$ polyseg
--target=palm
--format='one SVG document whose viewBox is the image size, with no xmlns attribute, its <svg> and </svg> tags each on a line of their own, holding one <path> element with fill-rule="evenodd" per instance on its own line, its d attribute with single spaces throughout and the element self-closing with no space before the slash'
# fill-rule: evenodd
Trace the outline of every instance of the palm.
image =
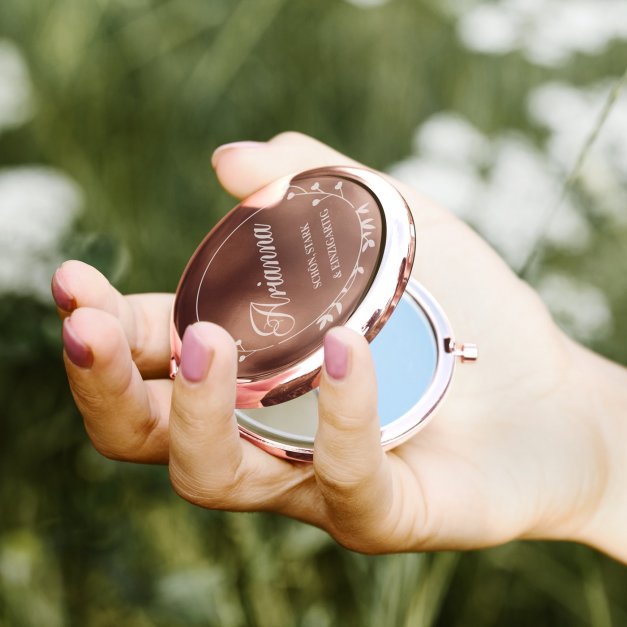
<svg viewBox="0 0 627 627">
<path fill-rule="evenodd" d="M 560 442 L 555 440 L 555 421 L 547 423 L 540 406 L 551 401 L 550 393 L 562 376 L 567 356 L 562 340 L 546 310 L 535 294 L 513 274 L 488 246 L 465 226 L 452 218 L 446 217 L 429 232 L 423 233 L 423 267 L 418 259 L 416 273 L 445 306 L 459 339 L 469 338 L 480 343 L 480 360 L 475 368 L 464 368 L 455 379 L 451 392 L 436 419 L 421 433 L 393 453 L 408 466 L 415 481 L 414 488 L 424 501 L 424 510 L 418 520 L 424 529 L 414 537 L 427 538 L 450 546 L 473 546 L 500 542 L 517 536 L 537 518 L 545 504 L 535 502 L 533 496 L 543 489 L 548 504 L 564 486 L 564 475 L 556 472 L 557 482 L 546 481 L 551 469 L 540 467 L 538 460 L 547 459 L 558 465 Z M 540 455 L 542 448 L 554 448 L 548 455 Z"/>
</svg>

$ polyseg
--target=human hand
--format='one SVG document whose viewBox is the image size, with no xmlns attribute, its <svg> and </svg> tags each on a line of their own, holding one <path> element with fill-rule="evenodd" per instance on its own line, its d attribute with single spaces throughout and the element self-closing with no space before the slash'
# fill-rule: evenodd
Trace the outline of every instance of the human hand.
<svg viewBox="0 0 627 627">
<path fill-rule="evenodd" d="M 298 464 L 273 457 L 240 438 L 233 413 L 237 356 L 232 338 L 217 326 L 201 322 L 189 328 L 183 341 L 181 372 L 174 383 L 168 380 L 170 295 L 120 295 L 96 270 L 78 262 L 67 262 L 56 273 L 52 286 L 64 321 L 65 361 L 71 388 L 93 444 L 107 457 L 130 461 L 168 463 L 173 486 L 184 498 L 201 506 L 220 509 L 276 511 L 322 527 L 345 546 L 366 552 L 475 548 L 526 537 L 577 539 L 603 546 L 596 530 L 607 526 L 607 494 L 613 494 L 618 456 L 608 434 L 617 432 L 590 409 L 599 370 L 611 369 L 613 378 L 623 374 L 573 343 L 557 329 L 541 301 L 469 227 L 396 181 L 412 210 L 418 235 L 414 274 L 442 304 L 459 336 L 475 339 L 481 348 L 481 362 L 459 372 L 437 417 L 408 442 L 385 454 L 380 446 L 375 377 L 366 341 L 343 327 L 332 330 L 325 342 L 325 360 L 320 387 L 320 420 L 313 465 Z M 241 199 L 284 174 L 320 166 L 350 164 L 350 160 L 306 136 L 288 133 L 261 144 L 228 145 L 213 156 L 217 174 L 225 188 Z"/>
</svg>

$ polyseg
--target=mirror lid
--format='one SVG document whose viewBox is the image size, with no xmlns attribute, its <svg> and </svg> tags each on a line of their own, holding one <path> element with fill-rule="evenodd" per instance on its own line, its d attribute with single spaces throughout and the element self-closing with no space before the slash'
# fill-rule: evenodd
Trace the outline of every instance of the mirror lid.
<svg viewBox="0 0 627 627">
<path fill-rule="evenodd" d="M 264 407 L 290 400 L 315 388 L 323 361 L 322 341 L 328 328 L 343 324 L 372 340 L 386 322 L 404 292 L 414 260 L 415 232 L 412 216 L 403 197 L 384 177 L 368 169 L 350 166 L 334 166 L 299 172 L 271 183 L 237 205 L 205 237 L 186 266 L 177 289 L 171 320 L 172 376 L 176 374 L 180 360 L 181 339 L 186 327 L 200 320 L 213 322 L 225 328 L 236 341 L 238 356 L 237 408 Z"/>
</svg>

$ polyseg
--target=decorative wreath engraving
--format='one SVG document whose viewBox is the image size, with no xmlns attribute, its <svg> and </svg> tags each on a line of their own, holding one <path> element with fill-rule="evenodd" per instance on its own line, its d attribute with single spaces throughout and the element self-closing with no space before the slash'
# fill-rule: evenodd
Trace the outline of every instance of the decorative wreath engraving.
<svg viewBox="0 0 627 627">
<path fill-rule="evenodd" d="M 259 349 L 246 349 L 243 345 L 241 339 L 237 339 L 235 343 L 239 355 L 238 360 L 240 363 L 244 361 L 251 355 L 262 350 L 269 348 L 270 347 L 266 347 Z"/>
<path fill-rule="evenodd" d="M 362 255 L 375 247 L 376 243 L 372 238 L 373 232 L 376 228 L 373 218 L 367 217 L 370 212 L 369 201 L 357 207 L 343 194 L 343 181 L 336 181 L 332 191 L 325 190 L 321 186 L 319 181 L 314 182 L 308 190 L 297 185 L 290 185 L 286 198 L 288 202 L 298 196 L 312 196 L 311 202 L 312 206 L 316 207 L 325 200 L 332 197 L 348 204 L 353 210 L 360 223 L 361 237 L 361 246 L 354 266 L 346 282 L 334 300 L 315 321 L 321 330 L 335 321 L 335 317 L 341 315 L 343 309 L 342 300 L 350 291 L 358 275 L 364 273 L 364 268 L 361 262 Z M 273 345 L 255 349 L 246 349 L 240 338 L 235 341 L 239 355 L 239 362 L 245 361 L 249 356 L 269 348 Z M 310 326 L 313 322 L 296 334 L 300 333 Z M 291 336 L 284 341 L 295 336 Z"/>
</svg>

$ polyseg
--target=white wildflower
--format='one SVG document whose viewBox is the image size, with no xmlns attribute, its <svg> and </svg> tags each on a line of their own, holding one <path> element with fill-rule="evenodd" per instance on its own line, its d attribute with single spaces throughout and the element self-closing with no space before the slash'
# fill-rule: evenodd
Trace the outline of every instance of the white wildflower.
<svg viewBox="0 0 627 627">
<path fill-rule="evenodd" d="M 580 88 L 562 83 L 549 83 L 536 88 L 529 96 L 528 105 L 531 118 L 550 132 L 547 144 L 547 151 L 552 161 L 560 166 L 564 173 L 571 172 L 581 148 L 596 124 L 613 84 L 605 81 L 587 88 Z M 578 181 L 592 198 L 592 209 L 622 224 L 627 222 L 627 94 L 623 92 L 613 107 L 591 150 L 586 156 Z"/>
<path fill-rule="evenodd" d="M 31 83 L 26 65 L 18 49 L 8 40 L 0 39 L 0 131 L 18 126 L 28 120 L 32 114 L 33 105 Z"/>
<path fill-rule="evenodd" d="M 425 122 L 418 132 L 415 144 L 417 153 L 391 168 L 392 174 L 445 206 L 470 223 L 499 250 L 513 267 L 519 267 L 526 261 L 532 250 L 542 240 L 561 248 L 580 249 L 588 243 L 589 228 L 568 197 L 561 203 L 557 212 L 552 212 L 560 197 L 563 176 L 546 155 L 521 136 L 509 132 L 491 141 L 468 122 L 453 114 L 440 114 Z"/>
<path fill-rule="evenodd" d="M 66 176 L 53 169 L 40 167 L 23 167 L 0 171 L 0 293 L 28 294 L 48 301 L 50 279 L 53 271 L 62 260 L 61 245 L 63 239 L 68 233 L 81 207 L 82 197 L 78 186 Z"/>
<path fill-rule="evenodd" d="M 539 293 L 559 324 L 571 335 L 584 342 L 607 337 L 612 334 L 613 320 L 610 306 L 606 297 L 602 291 L 593 285 L 579 281 L 561 274 L 551 274 L 544 277 L 537 286 Z"/>
<path fill-rule="evenodd" d="M 495 3 L 481 3 L 468 10 L 458 2 L 458 33 L 461 40 L 468 48 L 489 54 L 503 54 L 519 50 L 531 61 L 540 65 L 555 66 L 564 63 L 576 53 L 601 54 L 613 40 L 627 40 L 627 4 L 622 0 L 515 0 L 502 0 Z"/>
</svg>

